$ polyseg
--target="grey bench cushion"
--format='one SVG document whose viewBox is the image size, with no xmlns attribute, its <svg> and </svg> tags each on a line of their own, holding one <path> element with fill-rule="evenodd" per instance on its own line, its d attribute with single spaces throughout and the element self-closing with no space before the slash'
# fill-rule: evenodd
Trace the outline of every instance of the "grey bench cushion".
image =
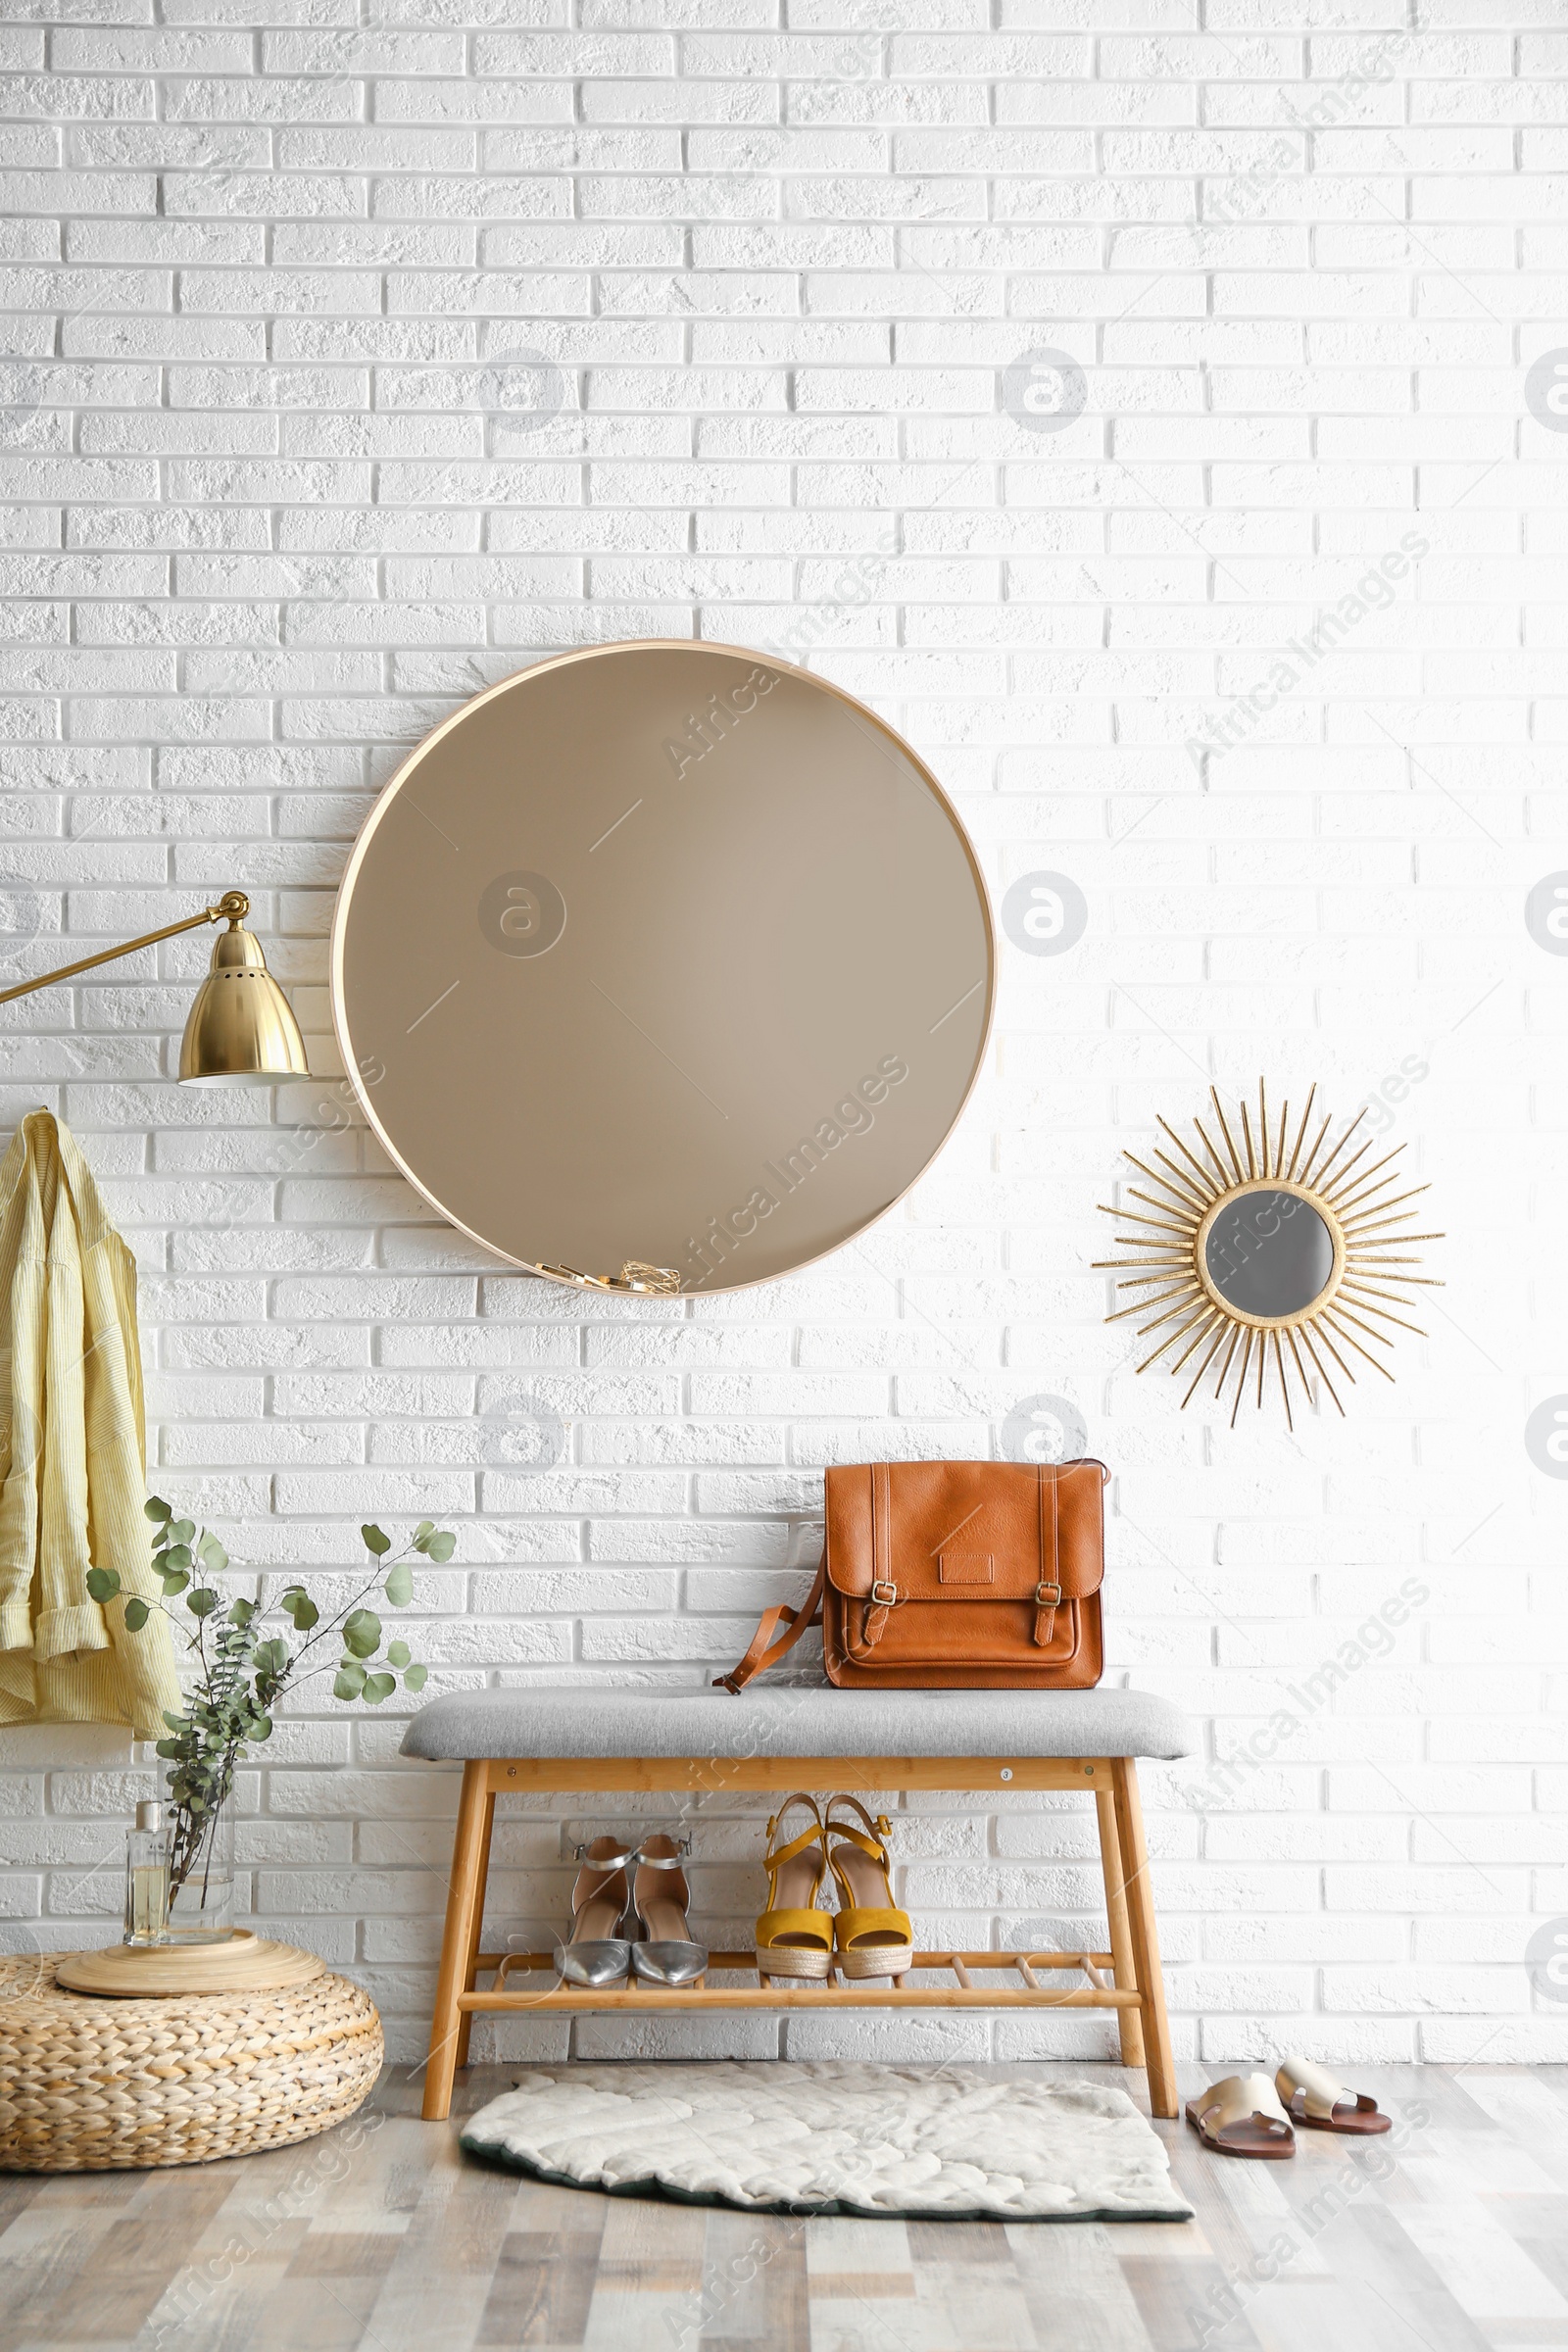
<svg viewBox="0 0 1568 2352">
<path fill-rule="evenodd" d="M 739 1697 L 712 1691 L 657 1692 L 609 1687 L 498 1689 L 452 1693 L 431 1702 L 408 1725 L 402 1753 L 431 1760 L 714 1756 L 824 1757 L 1181 1757 L 1195 1745 L 1189 1722 L 1171 1701 L 1147 1691 L 1103 1687 L 1084 1691 L 968 1690 L 842 1690 L 823 1685 L 746 1690 Z"/>
</svg>

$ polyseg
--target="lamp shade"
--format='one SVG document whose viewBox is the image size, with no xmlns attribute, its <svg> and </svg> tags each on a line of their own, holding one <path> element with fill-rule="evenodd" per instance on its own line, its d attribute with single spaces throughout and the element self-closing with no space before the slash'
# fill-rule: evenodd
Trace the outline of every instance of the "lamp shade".
<svg viewBox="0 0 1568 2352">
<path fill-rule="evenodd" d="M 301 1033 L 284 993 L 269 972 L 259 940 L 231 915 L 228 928 L 215 942 L 210 972 L 199 988 L 181 1043 L 179 1083 L 211 1087 L 250 1085 L 311 1076 Z"/>
</svg>

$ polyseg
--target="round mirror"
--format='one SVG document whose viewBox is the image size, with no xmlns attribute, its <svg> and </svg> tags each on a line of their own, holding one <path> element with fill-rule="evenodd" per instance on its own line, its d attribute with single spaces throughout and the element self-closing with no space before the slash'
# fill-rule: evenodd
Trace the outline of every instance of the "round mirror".
<svg viewBox="0 0 1568 2352">
<path fill-rule="evenodd" d="M 1241 1313 L 1267 1320 L 1297 1317 L 1326 1292 L 1334 1272 L 1334 1236 L 1317 1209 L 1295 1194 L 1260 1186 L 1232 1195 L 1212 1218 L 1204 1245 L 1204 1265 L 1210 1283 L 1227 1304 Z"/>
<path fill-rule="evenodd" d="M 899 1200 L 943 1145 L 977 1075 L 992 1009 L 995 948 L 984 884 L 969 841 L 935 778 L 877 715 L 820 679 L 732 648 L 654 642 L 590 649 L 546 662 L 478 697 L 422 743 L 378 800 L 352 855 L 334 919 L 331 991 L 341 1049 L 368 1117 L 397 1163 L 442 1215 L 503 1257 L 538 1271 L 623 1288 L 718 1292 L 772 1279 L 846 1243 Z"/>
<path fill-rule="evenodd" d="M 1254 1110 L 1245 1100 L 1228 1111 L 1216 1088 L 1211 1088 L 1212 1129 L 1195 1118 L 1192 1145 L 1161 1117 L 1152 1162 L 1129 1151 L 1138 1177 L 1124 1204 L 1105 1209 L 1128 1229 L 1116 1236 L 1134 1254 L 1099 1263 L 1125 1276 L 1115 1288 L 1144 1294 L 1109 1318 L 1142 1317 L 1139 1338 L 1163 1332 L 1137 1371 L 1167 1357 L 1170 1373 L 1188 1372 L 1184 1409 L 1206 1377 L 1221 1400 L 1232 1379 L 1231 1426 L 1247 1395 L 1262 1406 L 1266 1381 L 1276 1390 L 1293 1428 L 1292 1390 L 1315 1402 L 1314 1384 L 1344 1413 L 1337 1381 L 1354 1384 L 1358 1361 L 1394 1378 L 1382 1356 L 1399 1328 L 1424 1336 L 1408 1316 L 1410 1287 L 1427 1287 L 1433 1278 L 1411 1273 L 1410 1245 L 1443 1237 L 1405 1230 L 1417 1216 L 1405 1203 L 1426 1190 L 1394 1168 L 1403 1146 L 1368 1160 L 1374 1142 L 1360 1135 L 1364 1108 L 1331 1141 L 1332 1117 L 1317 1114 L 1314 1085 L 1298 1121 L 1285 1102 L 1273 1113 L 1261 1079 Z"/>
</svg>

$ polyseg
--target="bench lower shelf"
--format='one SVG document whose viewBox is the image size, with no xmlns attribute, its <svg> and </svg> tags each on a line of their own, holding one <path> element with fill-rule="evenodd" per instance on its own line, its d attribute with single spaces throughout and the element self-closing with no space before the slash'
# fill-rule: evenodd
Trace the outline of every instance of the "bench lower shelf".
<svg viewBox="0 0 1568 2352">
<path fill-rule="evenodd" d="M 760 1979 L 752 1953 L 714 1950 L 710 1959 L 710 1974 L 748 1974 L 754 1982 L 738 1985 L 707 1984 L 678 1988 L 658 1987 L 637 1982 L 598 1989 L 561 1984 L 551 1954 L 478 1955 L 475 1973 L 496 1973 L 500 1981 L 492 1990 L 466 1989 L 457 1999 L 463 2013 L 653 2011 L 847 2008 L 1088 2008 L 1138 2009 L 1141 1994 L 1097 1981 L 1095 1970 L 1114 1965 L 1111 1953 L 1064 1954 L 986 1950 L 961 1952 L 915 1952 L 911 1972 L 948 1971 L 953 1984 L 912 1987 L 903 1980 L 827 1983 Z M 1061 1989 L 1038 1984 L 1039 1970 L 1082 1972 L 1091 1976 L 1090 1984 Z M 973 1984 L 972 1975 L 1004 1972 L 1019 1975 L 1021 1985 L 991 1988 Z M 505 1980 L 522 1973 L 549 1973 L 554 1981 L 548 1989 L 515 1988 Z"/>
</svg>

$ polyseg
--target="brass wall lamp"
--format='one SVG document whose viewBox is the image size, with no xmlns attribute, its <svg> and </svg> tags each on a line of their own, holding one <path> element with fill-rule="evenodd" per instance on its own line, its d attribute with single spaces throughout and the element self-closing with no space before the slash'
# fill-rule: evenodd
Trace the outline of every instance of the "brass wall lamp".
<svg viewBox="0 0 1568 2352">
<path fill-rule="evenodd" d="M 210 970 L 198 991 L 181 1039 L 179 1083 L 210 1087 L 241 1086 L 311 1077 L 302 1036 L 285 995 L 269 971 L 260 943 L 243 925 L 250 905 L 245 893 L 230 890 L 217 904 L 183 919 L 0 992 L 0 1005 L 206 923 L 227 922 L 215 944 Z"/>
</svg>

